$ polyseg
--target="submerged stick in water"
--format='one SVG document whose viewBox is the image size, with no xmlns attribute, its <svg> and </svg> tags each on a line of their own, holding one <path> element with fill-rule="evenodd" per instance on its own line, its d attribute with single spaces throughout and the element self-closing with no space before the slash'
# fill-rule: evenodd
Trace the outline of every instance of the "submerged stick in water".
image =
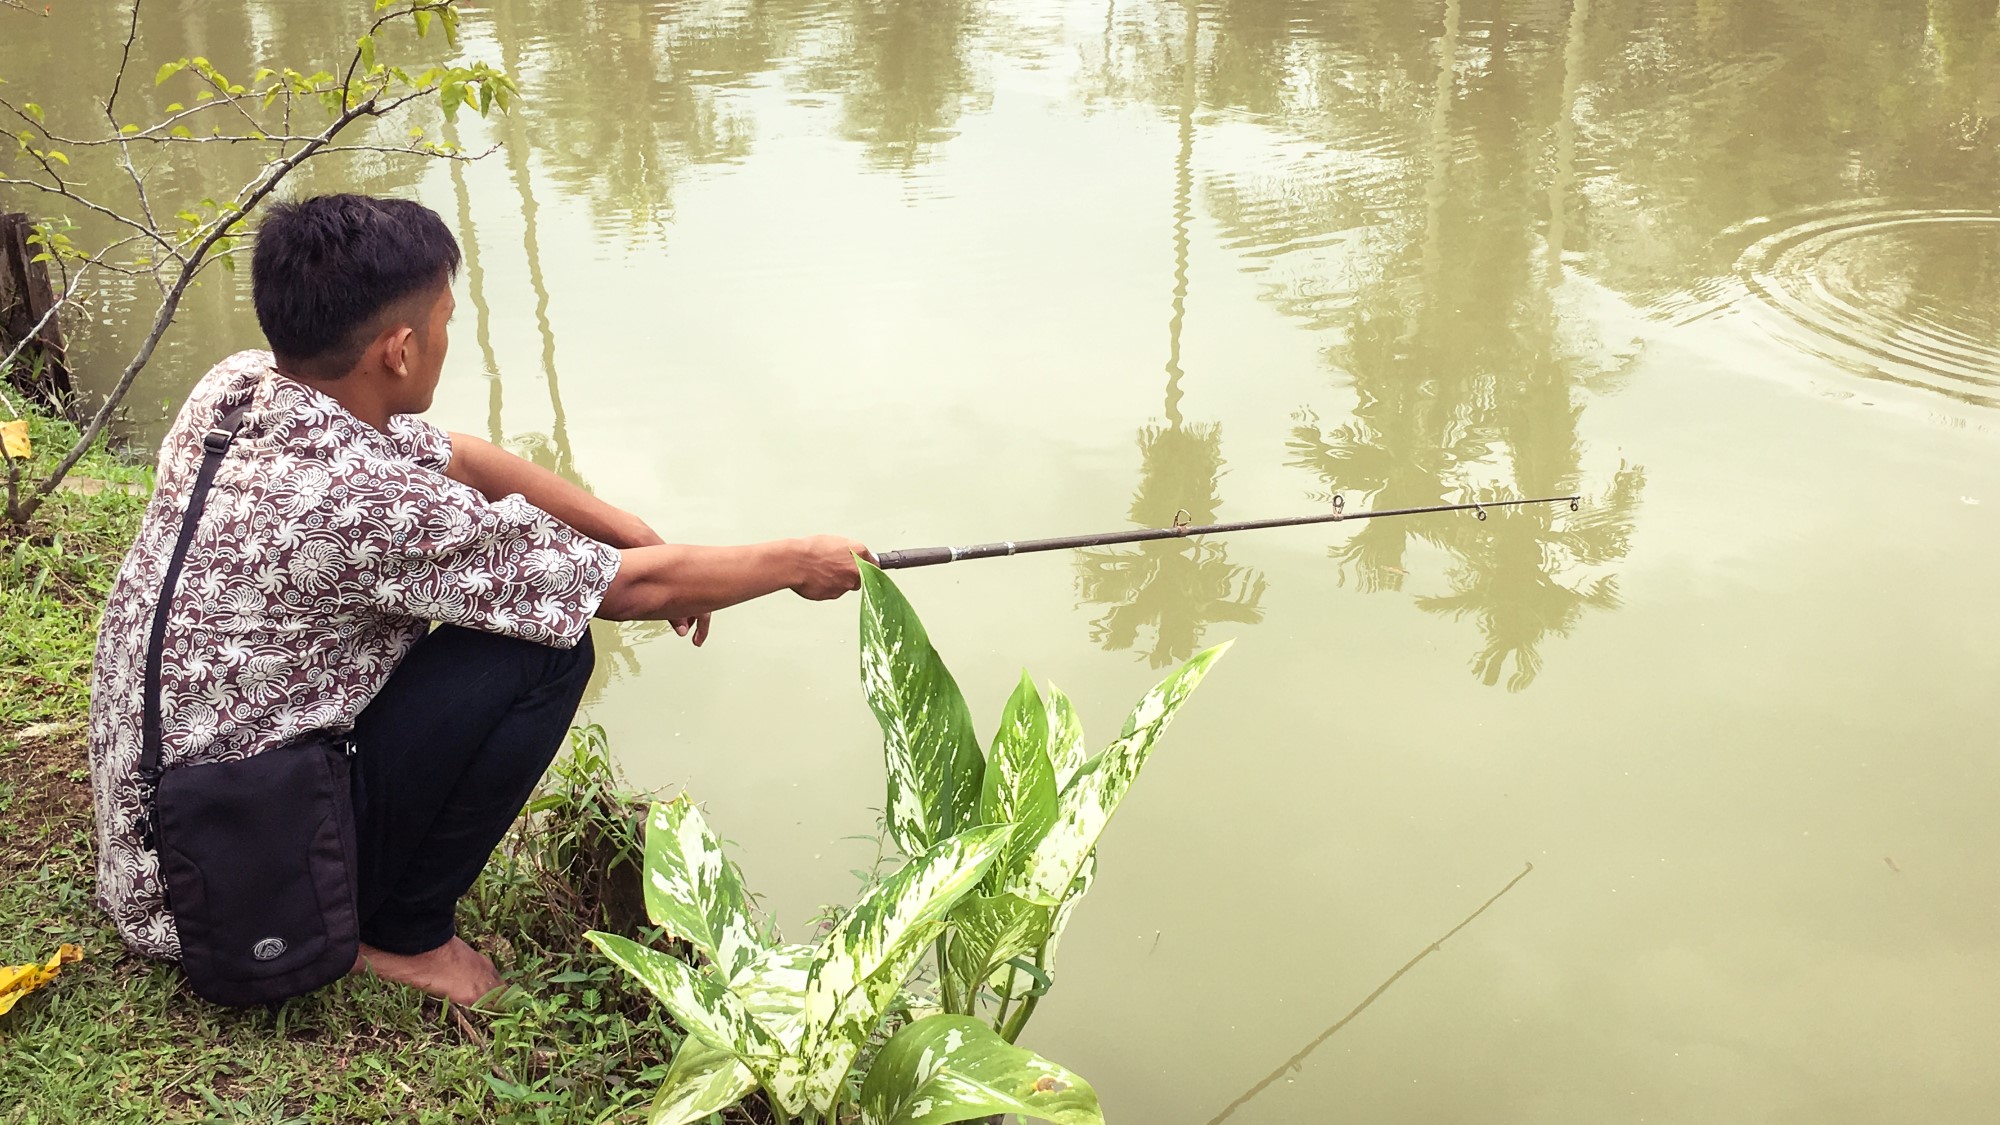
<svg viewBox="0 0 2000 1125">
<path fill-rule="evenodd" d="M 1174 526 L 1018 541 L 1005 541 L 958 547 L 929 547 L 879 552 L 876 564 L 886 571 L 976 559 L 1273 528 L 1445 512 L 1471 511 L 1484 521 L 1487 509 L 1535 504 L 1568 502 L 1572 511 L 1577 510 L 1580 498 L 1577 494 L 1553 497 L 1491 501 L 1355 512 L 1345 512 L 1342 497 L 1335 496 L 1330 513 L 1195 526 L 1185 521 L 1185 511 Z"/>
<path fill-rule="evenodd" d="M 1415 966 L 1479 917 L 1532 871 L 1534 866 L 1529 861 L 1524 869 L 1477 909 L 1450 930 L 1421 950 L 1344 1016 L 1322 1032 L 1308 1044 L 1212 1118 L 1207 1125 L 1218 1125 L 1288 1072 L 1297 1069 L 1310 1054 L 1359 1015 Z"/>
</svg>

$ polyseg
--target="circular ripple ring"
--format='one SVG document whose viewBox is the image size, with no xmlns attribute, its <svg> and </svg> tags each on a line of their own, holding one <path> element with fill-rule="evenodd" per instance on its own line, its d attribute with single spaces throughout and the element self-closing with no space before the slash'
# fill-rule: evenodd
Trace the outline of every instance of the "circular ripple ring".
<svg viewBox="0 0 2000 1125">
<path fill-rule="evenodd" d="M 1813 219 L 1769 234 L 1748 247 L 1736 262 L 1736 273 L 1748 289 L 1776 318 L 1779 337 L 1861 374 L 1923 388 L 1966 402 L 2000 406 L 2000 293 L 2000 214 L 1991 211 L 1903 209 L 1849 213 Z M 1911 253 L 1917 240 L 1951 239 L 1952 257 L 1964 267 L 1944 279 L 1967 289 L 1963 292 L 1939 292 L 1937 254 Z"/>
</svg>

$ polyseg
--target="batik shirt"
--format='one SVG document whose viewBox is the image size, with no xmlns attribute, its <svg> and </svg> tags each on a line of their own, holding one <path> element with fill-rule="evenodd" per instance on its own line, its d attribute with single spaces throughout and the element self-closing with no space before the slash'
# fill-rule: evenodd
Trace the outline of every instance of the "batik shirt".
<svg viewBox="0 0 2000 1125">
<path fill-rule="evenodd" d="M 146 649 L 159 592 L 203 453 L 202 438 L 230 409 L 249 403 L 241 428 L 216 476 L 166 618 L 160 686 L 164 767 L 247 757 L 318 729 L 346 730 L 432 623 L 450 623 L 565 648 L 579 642 L 617 569 L 619 552 L 578 533 L 517 495 L 493 501 L 442 474 L 452 450 L 443 430 L 402 415 L 379 432 L 312 387 L 278 374 L 268 352 L 243 352 L 224 361 L 199 381 L 162 444 L 153 498 L 107 600 L 96 653 L 90 724 L 100 901 L 131 948 L 153 957 L 178 958 L 178 936 L 163 902 L 156 855 L 142 840 L 143 798 L 136 774 L 141 753 Z"/>
</svg>

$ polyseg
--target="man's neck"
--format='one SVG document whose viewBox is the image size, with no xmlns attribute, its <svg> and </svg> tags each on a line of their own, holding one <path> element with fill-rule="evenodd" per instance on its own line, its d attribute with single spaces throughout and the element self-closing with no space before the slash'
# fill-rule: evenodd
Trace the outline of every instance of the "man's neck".
<svg viewBox="0 0 2000 1125">
<path fill-rule="evenodd" d="M 279 374 L 314 390 L 335 401 L 356 418 L 379 431 L 386 432 L 393 412 L 379 387 L 362 372 L 356 371 L 338 379 L 325 380 L 298 376 L 279 368 Z"/>
</svg>

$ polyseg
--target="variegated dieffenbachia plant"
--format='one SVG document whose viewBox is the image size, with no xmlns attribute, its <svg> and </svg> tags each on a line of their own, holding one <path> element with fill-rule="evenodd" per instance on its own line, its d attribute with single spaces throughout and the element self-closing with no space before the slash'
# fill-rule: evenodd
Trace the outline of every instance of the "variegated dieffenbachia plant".
<svg viewBox="0 0 2000 1125">
<path fill-rule="evenodd" d="M 816 945 L 778 944 L 753 922 L 740 877 L 694 805 L 685 796 L 651 806 L 645 841 L 645 903 L 650 920 L 688 943 L 698 954 L 693 965 L 620 936 L 593 930 L 586 937 L 642 983 L 687 1031 L 650 1110 L 649 1125 L 681 1125 L 704 1120 L 761 1088 L 777 1120 L 808 1125 L 942 1125 L 1005 1113 L 1067 1125 L 1103 1125 L 1090 1084 L 1067 1070 L 1003 1040 L 990 1026 L 959 1016 L 940 1013 L 906 1023 L 878 1047 L 864 1074 L 855 1074 L 857 1060 L 959 900 L 978 885 L 1006 851 L 1016 831 L 1007 825 L 975 826 L 936 840 L 871 889 Z"/>
<path fill-rule="evenodd" d="M 868 698 L 884 732 L 887 773 L 887 825 L 892 840 L 905 855 L 918 856 L 981 825 L 1012 828 L 973 891 L 958 899 L 936 944 L 941 1000 L 946 1010 L 968 1016 L 990 1015 L 992 1029 L 1013 1043 L 1050 984 L 1054 949 L 1072 911 L 1093 882 L 1097 841 L 1177 711 L 1228 645 L 1203 650 L 1148 693 L 1129 715 L 1117 739 L 1095 755 L 1088 753 L 1082 726 L 1070 699 L 1052 685 L 1045 699 L 1025 673 L 1004 707 L 997 733 L 982 753 L 966 701 L 911 606 L 884 572 L 863 562 L 862 569 L 861 675 Z"/>
</svg>

